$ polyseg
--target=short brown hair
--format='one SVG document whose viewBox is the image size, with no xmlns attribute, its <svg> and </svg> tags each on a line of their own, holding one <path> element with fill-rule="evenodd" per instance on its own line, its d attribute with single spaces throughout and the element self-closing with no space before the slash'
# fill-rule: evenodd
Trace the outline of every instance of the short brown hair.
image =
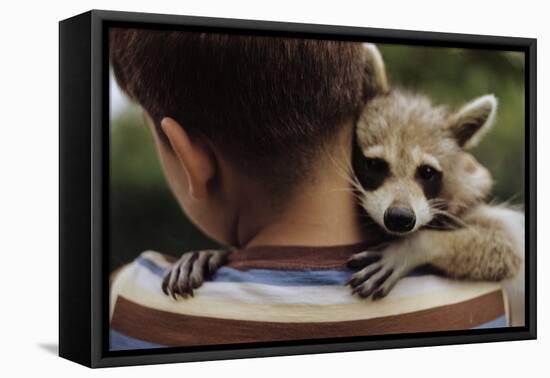
<svg viewBox="0 0 550 378">
<path fill-rule="evenodd" d="M 316 158 L 315 149 L 336 132 L 343 123 L 356 117 L 368 94 L 365 85 L 364 51 L 360 43 L 339 41 L 178 31 L 165 31 L 115 28 L 110 31 L 110 60 L 118 83 L 123 90 L 144 108 L 158 127 L 162 118 L 168 116 L 177 120 L 191 134 L 205 137 L 247 172 L 272 176 L 285 176 L 303 174 L 311 159 Z"/>
</svg>

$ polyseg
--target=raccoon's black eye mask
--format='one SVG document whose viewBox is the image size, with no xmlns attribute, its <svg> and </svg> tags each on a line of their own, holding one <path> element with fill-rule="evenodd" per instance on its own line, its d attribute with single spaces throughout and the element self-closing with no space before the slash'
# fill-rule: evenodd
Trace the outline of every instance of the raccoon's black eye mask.
<svg viewBox="0 0 550 378">
<path fill-rule="evenodd" d="M 442 189 L 442 172 L 431 166 L 426 164 L 418 166 L 416 173 L 416 180 L 420 183 L 427 198 L 430 199 L 436 197 Z"/>
<path fill-rule="evenodd" d="M 390 173 L 390 168 L 388 163 L 384 159 L 378 158 L 371 158 L 365 157 L 359 148 L 355 148 L 353 156 L 353 170 L 361 186 L 366 190 L 374 190 L 381 186 Z"/>
<path fill-rule="evenodd" d="M 384 181 L 390 174 L 390 168 L 388 162 L 381 158 L 369 158 L 364 155 L 355 136 L 353 143 L 352 162 L 353 170 L 359 182 L 363 189 L 372 191 L 375 190 L 382 185 Z"/>
<path fill-rule="evenodd" d="M 378 158 L 372 158 L 364 157 L 362 166 L 358 169 L 359 171 L 358 178 L 362 186 L 367 190 L 374 190 L 383 184 L 384 180 L 389 176 L 390 172 L 389 165 L 384 159 Z"/>
</svg>

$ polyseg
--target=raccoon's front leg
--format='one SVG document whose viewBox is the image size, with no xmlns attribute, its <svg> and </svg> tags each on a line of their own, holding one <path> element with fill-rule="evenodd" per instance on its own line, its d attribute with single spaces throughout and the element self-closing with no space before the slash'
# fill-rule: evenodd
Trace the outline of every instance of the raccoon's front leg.
<svg viewBox="0 0 550 378">
<path fill-rule="evenodd" d="M 165 294 L 176 299 L 178 295 L 184 298 L 189 296 L 193 296 L 193 291 L 202 285 L 203 281 L 212 276 L 218 268 L 225 264 L 230 251 L 210 250 L 201 251 L 185 252 L 181 257 L 166 273 L 163 279 L 162 285 L 162 289 Z"/>
<path fill-rule="evenodd" d="M 418 233 L 410 237 L 394 242 L 381 251 L 366 251 L 353 255 L 348 262 L 349 267 L 355 269 L 361 268 L 358 272 L 354 273 L 348 283 L 352 289 L 352 293 L 360 296 L 366 298 L 372 295 L 372 299 L 378 299 L 387 295 L 399 280 L 408 273 L 416 268 L 429 262 L 431 258 L 430 254 L 423 249 L 416 247 Z"/>
<path fill-rule="evenodd" d="M 412 235 L 391 245 L 381 252 L 365 252 L 354 255 L 347 263 L 351 268 L 364 268 L 353 275 L 349 283 L 353 287 L 353 292 L 365 297 L 372 295 L 376 298 L 385 296 L 400 278 L 420 265 L 430 264 L 441 270 L 451 277 L 463 279 L 498 281 L 510 279 L 517 275 L 522 264 L 523 246 L 523 214 L 506 208 L 482 205 L 470 211 L 463 219 L 465 224 L 463 228 L 446 231 L 425 229 L 418 231 Z"/>
<path fill-rule="evenodd" d="M 522 213 L 514 210 L 496 206 L 482 205 L 473 209 L 464 217 L 465 227 L 451 231 L 443 231 L 427 230 L 421 231 L 420 248 L 430 250 L 431 259 L 430 263 L 452 277 L 466 279 L 494 281 L 498 281 L 510 279 L 517 275 L 521 268 L 524 244 L 524 218 Z"/>
</svg>

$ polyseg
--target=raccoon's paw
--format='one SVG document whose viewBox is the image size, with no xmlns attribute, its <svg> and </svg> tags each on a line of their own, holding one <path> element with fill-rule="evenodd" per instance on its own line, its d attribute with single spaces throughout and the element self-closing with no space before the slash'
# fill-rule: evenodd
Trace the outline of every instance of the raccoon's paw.
<svg viewBox="0 0 550 378">
<path fill-rule="evenodd" d="M 519 273 L 523 260 L 511 250 L 499 251 L 495 247 L 496 253 L 491 253 L 480 265 L 478 276 L 478 279 L 496 281 L 509 280 L 513 278 Z"/>
<path fill-rule="evenodd" d="M 408 259 L 403 259 L 400 249 L 390 247 L 382 251 L 366 251 L 353 255 L 348 261 L 349 268 L 363 268 L 352 275 L 347 284 L 351 287 L 352 293 L 364 298 L 372 297 L 373 300 L 379 299 L 385 297 L 392 289 L 399 280 L 413 268 L 408 262 Z"/>
<path fill-rule="evenodd" d="M 167 295 L 175 299 L 179 296 L 186 298 L 194 295 L 193 291 L 202 285 L 203 282 L 214 274 L 218 268 L 225 264 L 231 251 L 207 250 L 205 251 L 197 251 L 184 253 L 179 260 L 175 262 L 173 266 L 167 270 L 162 283 L 162 291 Z"/>
</svg>

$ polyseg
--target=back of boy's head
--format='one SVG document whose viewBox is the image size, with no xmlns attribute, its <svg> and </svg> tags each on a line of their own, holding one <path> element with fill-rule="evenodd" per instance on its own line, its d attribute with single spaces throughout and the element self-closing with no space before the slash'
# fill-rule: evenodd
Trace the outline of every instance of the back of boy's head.
<svg viewBox="0 0 550 378">
<path fill-rule="evenodd" d="M 250 176 L 271 180 L 273 184 L 289 183 L 304 175 L 314 161 L 345 123 L 353 121 L 371 93 L 367 86 L 364 50 L 360 43 L 306 39 L 174 31 L 162 31 L 135 29 L 111 29 L 109 45 L 111 62 L 116 79 L 123 91 L 140 104 L 154 122 L 162 141 L 162 133 L 159 127 L 162 117 L 171 117 L 179 122 L 192 137 L 205 138 L 239 169 Z"/>
</svg>

